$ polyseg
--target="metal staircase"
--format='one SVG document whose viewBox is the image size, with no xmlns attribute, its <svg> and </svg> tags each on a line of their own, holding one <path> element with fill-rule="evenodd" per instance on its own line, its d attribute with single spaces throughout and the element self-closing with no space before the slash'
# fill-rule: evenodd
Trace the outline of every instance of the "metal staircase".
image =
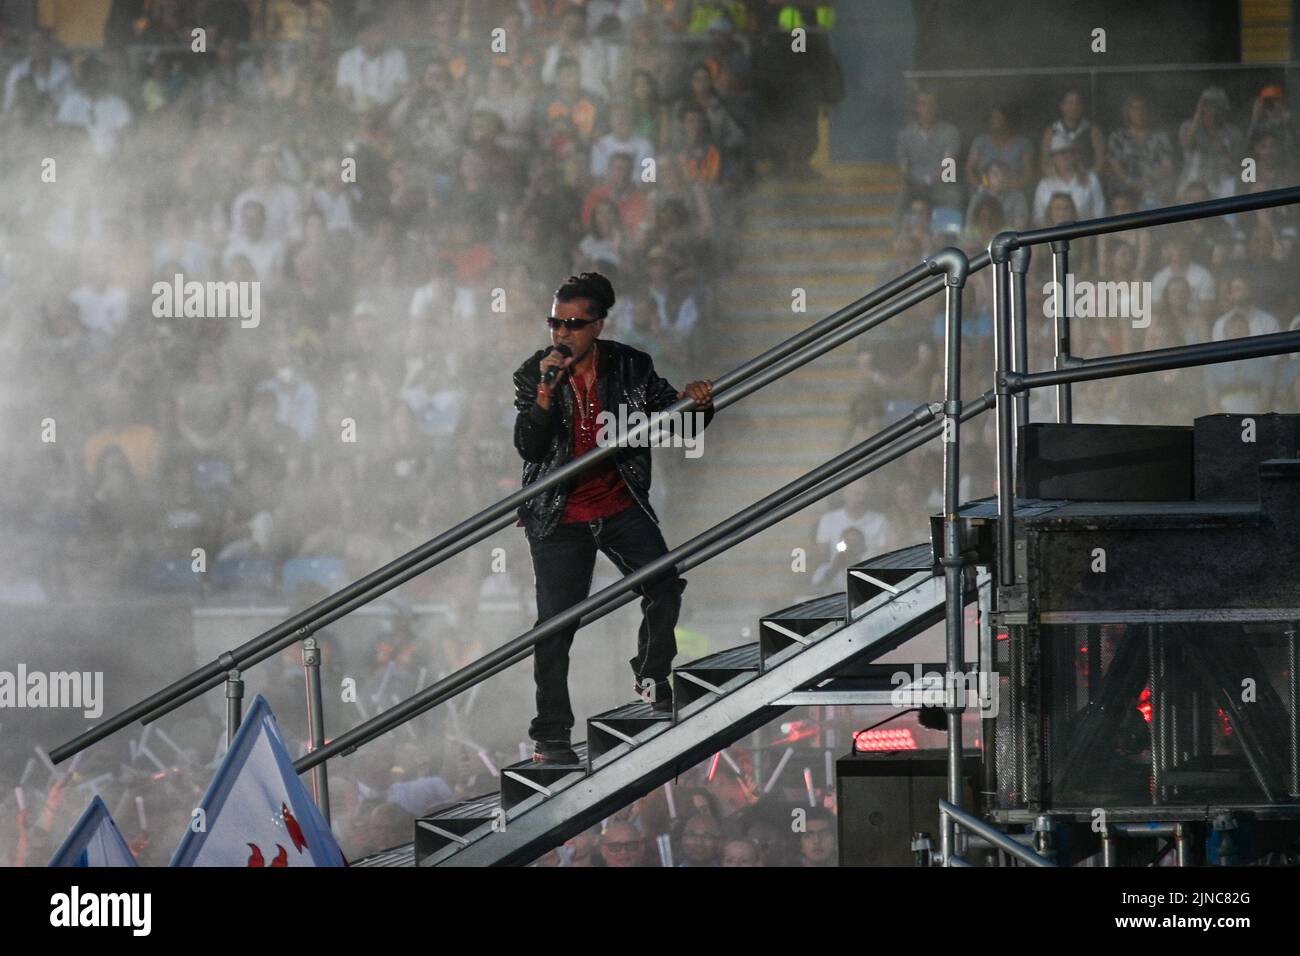
<svg viewBox="0 0 1300 956">
<path fill-rule="evenodd" d="M 846 571 L 848 590 L 809 600 L 760 617 L 758 642 L 734 647 L 679 666 L 673 671 L 674 713 L 657 713 L 645 701 L 626 704 L 587 719 L 587 742 L 575 745 L 581 762 L 569 767 L 543 766 L 526 761 L 501 769 L 501 791 L 451 805 L 417 821 L 413 853 L 395 850 L 360 861 L 356 865 L 479 866 L 525 864 L 795 706 L 817 702 L 818 687 L 896 647 L 944 618 L 944 584 L 933 563 L 930 544 L 922 544 L 855 564 Z"/>
</svg>

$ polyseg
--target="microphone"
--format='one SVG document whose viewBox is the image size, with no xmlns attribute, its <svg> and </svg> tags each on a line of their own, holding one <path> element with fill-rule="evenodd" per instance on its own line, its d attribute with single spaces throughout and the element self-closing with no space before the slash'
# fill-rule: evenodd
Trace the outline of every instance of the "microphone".
<svg viewBox="0 0 1300 956">
<path fill-rule="evenodd" d="M 557 367 L 553 366 L 548 368 L 543 377 L 542 382 L 549 387 L 553 382 L 561 370 Z M 552 350 L 557 352 L 562 356 L 566 358 L 572 357 L 572 349 L 566 345 L 562 344 L 557 346 L 553 346 Z"/>
</svg>

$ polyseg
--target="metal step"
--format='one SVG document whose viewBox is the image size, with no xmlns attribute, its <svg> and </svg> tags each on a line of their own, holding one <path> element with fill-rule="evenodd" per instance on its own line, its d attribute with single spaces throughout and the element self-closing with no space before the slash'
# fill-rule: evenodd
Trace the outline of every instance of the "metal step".
<svg viewBox="0 0 1300 956">
<path fill-rule="evenodd" d="M 414 862 L 417 867 L 422 859 L 451 844 L 466 845 L 465 836 L 483 825 L 504 819 L 500 804 L 500 793 L 491 793 L 442 808 L 424 817 L 418 818 L 415 825 Z"/>
<path fill-rule="evenodd" d="M 673 689 L 675 714 L 687 705 L 708 696 L 720 696 L 735 688 L 733 682 L 742 682 L 756 676 L 761 667 L 761 650 L 757 642 L 738 646 L 712 654 L 674 669 L 673 676 Z"/>
<path fill-rule="evenodd" d="M 540 763 L 529 759 L 507 766 L 501 770 L 501 805 L 507 811 L 535 795 L 549 797 L 554 795 L 553 785 L 574 773 L 585 773 L 587 769 L 587 751 L 586 742 L 573 744 L 573 749 L 578 756 L 578 763 L 561 765 Z"/>
<path fill-rule="evenodd" d="M 942 619 L 944 608 L 943 581 L 927 572 L 916 572 L 895 595 L 882 595 L 857 618 L 761 672 L 757 643 L 729 649 L 676 669 L 676 680 L 686 673 L 710 681 L 721 693 L 705 691 L 689 702 L 678 701 L 676 719 L 644 732 L 634 745 L 624 741 L 603 752 L 586 775 L 572 774 L 546 798 L 539 795 L 510 809 L 504 826 L 483 822 L 461 842 L 450 843 L 420 862 L 426 866 L 517 865 L 527 863 L 668 780 L 759 728 L 788 708 L 775 702 L 828 678 L 849 662 L 874 660 Z"/>
<path fill-rule="evenodd" d="M 761 617 L 759 623 L 761 659 L 763 669 L 767 669 L 770 661 L 794 647 L 799 648 L 807 647 L 829 630 L 842 625 L 847 621 L 846 593 L 840 592 L 800 603 Z"/>
<path fill-rule="evenodd" d="M 929 542 L 903 548 L 870 558 L 850 566 L 847 571 L 847 588 L 849 615 L 853 614 L 859 606 L 863 606 L 883 593 L 895 593 L 900 584 L 910 576 L 920 571 L 939 572 Z"/>
<path fill-rule="evenodd" d="M 589 764 L 593 768 L 604 754 L 623 744 L 635 746 L 643 740 L 649 732 L 656 731 L 672 723 L 672 713 L 654 711 L 649 702 L 636 701 L 597 715 L 588 720 L 588 739 L 587 743 Z"/>
</svg>

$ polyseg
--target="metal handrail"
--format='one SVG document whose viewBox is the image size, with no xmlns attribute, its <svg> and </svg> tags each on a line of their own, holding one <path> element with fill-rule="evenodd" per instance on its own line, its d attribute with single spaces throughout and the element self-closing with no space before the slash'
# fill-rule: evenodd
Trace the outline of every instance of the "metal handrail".
<svg viewBox="0 0 1300 956">
<path fill-rule="evenodd" d="M 697 408 L 689 395 L 619 436 L 617 441 L 597 448 L 506 497 L 417 548 L 352 583 L 89 730 L 49 752 L 52 761 L 58 763 L 138 720 L 149 723 L 224 682 L 231 671 L 244 669 L 263 660 L 512 523 L 516 507 L 641 438 L 666 416 Z M 713 382 L 713 409 L 720 410 L 855 336 L 875 326 L 943 288 L 942 264 L 927 260 L 771 348 Z M 990 264 L 987 251 L 971 259 L 970 272 Z M 922 289 L 914 288 L 928 278 L 937 280 Z"/>
</svg>

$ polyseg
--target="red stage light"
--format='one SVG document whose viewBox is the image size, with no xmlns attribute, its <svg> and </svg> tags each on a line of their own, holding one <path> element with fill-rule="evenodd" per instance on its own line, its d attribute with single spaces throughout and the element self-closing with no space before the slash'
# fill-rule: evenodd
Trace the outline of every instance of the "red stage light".
<svg viewBox="0 0 1300 956">
<path fill-rule="evenodd" d="M 860 753 L 869 752 L 889 752 L 919 749 L 910 729 L 902 729 L 878 729 L 858 731 L 853 735 L 855 751 Z"/>
</svg>

